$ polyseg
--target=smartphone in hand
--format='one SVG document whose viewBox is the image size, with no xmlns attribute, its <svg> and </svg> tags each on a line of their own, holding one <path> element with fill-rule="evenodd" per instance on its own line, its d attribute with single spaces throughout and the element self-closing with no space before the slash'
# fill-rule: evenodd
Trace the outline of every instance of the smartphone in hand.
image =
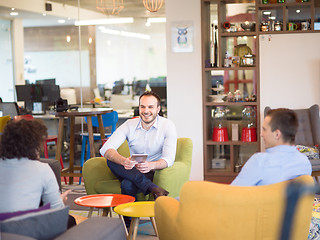
<svg viewBox="0 0 320 240">
<path fill-rule="evenodd" d="M 148 156 L 148 154 L 132 154 L 131 159 L 133 161 L 135 161 L 139 163 L 145 162 Z"/>
</svg>

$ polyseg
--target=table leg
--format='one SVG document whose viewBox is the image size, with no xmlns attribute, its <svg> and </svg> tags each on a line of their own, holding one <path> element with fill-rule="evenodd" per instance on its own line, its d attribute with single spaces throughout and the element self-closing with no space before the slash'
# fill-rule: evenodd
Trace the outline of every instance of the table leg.
<svg viewBox="0 0 320 240">
<path fill-rule="evenodd" d="M 154 217 L 150 217 L 154 230 L 157 237 L 159 237 L 157 229 L 156 222 Z"/>
<path fill-rule="evenodd" d="M 64 119 L 63 117 L 59 117 L 58 135 L 56 150 L 56 154 L 55 159 L 59 161 L 60 160 L 62 144 L 63 140 L 63 133 L 64 123 Z"/>
<path fill-rule="evenodd" d="M 107 207 L 109 208 L 103 208 L 103 211 L 102 216 L 106 216 L 106 218 L 109 214 L 110 212 L 110 217 L 112 217 L 112 211 L 111 207 Z"/>
<path fill-rule="evenodd" d="M 122 220 L 125 230 L 127 238 L 128 238 L 128 232 L 124 219 L 122 215 L 118 214 L 119 218 Z"/>
<path fill-rule="evenodd" d="M 94 208 L 92 207 L 90 207 L 88 215 L 88 218 L 92 217 L 93 212 Z"/>
<path fill-rule="evenodd" d="M 70 150 L 69 167 L 69 171 L 70 173 L 74 173 L 74 146 L 75 140 L 74 142 L 75 137 L 74 132 L 75 121 L 75 117 L 73 116 L 71 116 L 70 119 Z M 69 183 L 70 185 L 73 184 L 73 176 L 70 176 L 69 179 Z"/>
<path fill-rule="evenodd" d="M 88 134 L 89 138 L 90 150 L 90 156 L 91 158 L 95 157 L 95 150 L 94 146 L 93 131 L 92 122 L 92 118 L 91 116 L 87 116 L 87 120 Z"/>
<path fill-rule="evenodd" d="M 102 115 L 97 115 L 99 125 L 99 129 L 101 138 L 101 140 L 105 138 L 105 133 L 103 124 Z"/>
<path fill-rule="evenodd" d="M 131 223 L 130 225 L 129 234 L 127 238 L 129 240 L 136 240 L 136 238 L 138 230 L 139 222 L 139 218 L 137 217 L 132 217 Z"/>
</svg>

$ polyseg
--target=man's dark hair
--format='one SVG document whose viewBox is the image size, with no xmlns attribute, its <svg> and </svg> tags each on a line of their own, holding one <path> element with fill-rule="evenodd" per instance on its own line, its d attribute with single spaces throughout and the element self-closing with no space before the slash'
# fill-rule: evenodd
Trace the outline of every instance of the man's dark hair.
<svg viewBox="0 0 320 240">
<path fill-rule="evenodd" d="M 155 92 L 151 91 L 145 91 L 139 98 L 139 104 L 140 106 L 140 101 L 143 96 L 154 96 L 157 100 L 157 106 L 160 106 L 161 99 L 160 98 Z"/>
<path fill-rule="evenodd" d="M 0 158 L 4 159 L 21 158 L 25 157 L 30 159 L 35 160 L 39 158 L 39 154 L 43 142 L 47 136 L 47 128 L 44 124 L 42 120 L 35 119 L 29 120 L 21 119 L 23 120 L 10 120 L 5 127 L 1 136 L 0 145 Z"/>
<path fill-rule="evenodd" d="M 274 131 L 278 129 L 281 131 L 283 140 L 291 144 L 294 144 L 295 140 L 295 136 L 297 132 L 299 123 L 298 124 L 298 119 L 296 113 L 292 110 L 284 108 L 280 108 L 276 109 L 273 109 L 268 111 L 266 115 L 271 117 L 270 124 L 271 130 Z"/>
</svg>

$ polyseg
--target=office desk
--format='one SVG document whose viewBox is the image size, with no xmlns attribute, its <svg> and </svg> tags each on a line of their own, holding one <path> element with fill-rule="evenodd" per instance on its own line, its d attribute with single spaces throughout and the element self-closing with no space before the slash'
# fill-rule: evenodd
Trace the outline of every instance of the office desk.
<svg viewBox="0 0 320 240">
<path fill-rule="evenodd" d="M 56 150 L 56 160 L 60 160 L 61 151 L 63 140 L 63 134 L 64 118 L 69 118 L 70 122 L 70 150 L 69 167 L 61 170 L 61 176 L 69 176 L 69 184 L 73 184 L 73 177 L 82 177 L 82 173 L 75 173 L 74 170 L 81 170 L 81 166 L 74 166 L 74 142 L 75 136 L 74 132 L 75 120 L 76 117 L 87 117 L 87 123 L 89 139 L 90 149 L 94 149 L 90 151 L 90 157 L 95 157 L 92 121 L 92 116 L 97 116 L 99 124 L 99 128 L 101 139 L 105 139 L 105 133 L 103 124 L 102 119 L 102 115 L 109 112 L 113 112 L 112 108 L 83 108 L 76 111 L 73 110 L 65 112 L 52 112 L 52 114 L 59 118 L 58 137 L 58 142 Z"/>
<path fill-rule="evenodd" d="M 60 120 L 53 115 L 51 114 L 46 114 L 44 115 L 33 115 L 33 117 L 37 119 L 41 119 L 45 124 L 48 130 L 48 135 L 58 135 L 58 121 Z"/>
</svg>

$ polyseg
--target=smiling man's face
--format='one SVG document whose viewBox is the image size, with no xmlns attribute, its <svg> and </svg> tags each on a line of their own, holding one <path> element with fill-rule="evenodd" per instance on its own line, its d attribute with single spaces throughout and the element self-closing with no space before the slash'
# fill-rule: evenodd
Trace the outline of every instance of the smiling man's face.
<svg viewBox="0 0 320 240">
<path fill-rule="evenodd" d="M 143 96 L 142 98 L 141 96 L 139 107 L 139 114 L 141 119 L 144 123 L 149 124 L 154 122 L 160 110 L 160 106 L 158 104 L 157 98 L 153 96 Z"/>
</svg>

